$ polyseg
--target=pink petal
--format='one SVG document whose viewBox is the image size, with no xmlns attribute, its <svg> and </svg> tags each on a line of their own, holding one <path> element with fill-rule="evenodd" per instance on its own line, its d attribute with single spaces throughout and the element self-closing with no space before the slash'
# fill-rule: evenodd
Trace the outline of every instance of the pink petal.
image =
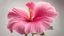
<svg viewBox="0 0 64 36">
<path fill-rule="evenodd" d="M 34 19 L 36 19 L 41 18 L 47 16 L 52 18 L 57 16 L 58 14 L 53 6 L 52 7 L 49 3 L 45 2 L 40 2 L 36 4 L 34 10 L 35 13 L 34 16 L 35 14 Z"/>
<path fill-rule="evenodd" d="M 27 23 L 26 25 L 25 23 L 25 33 L 28 34 L 30 33 L 31 24 Z"/>
<path fill-rule="evenodd" d="M 45 31 L 49 29 L 50 27 L 50 25 L 52 21 L 51 20 L 49 21 L 46 20 L 46 17 L 45 20 L 40 20 L 39 22 L 45 27 Z"/>
<path fill-rule="evenodd" d="M 25 24 L 28 26 L 25 26 L 25 32 L 28 33 L 35 33 L 40 34 L 44 32 L 45 31 L 45 27 L 39 22 L 32 22 L 29 24 Z"/>
<path fill-rule="evenodd" d="M 25 30 L 24 32 L 25 27 L 24 29 L 26 22 L 25 24 L 25 20 L 16 18 L 14 18 L 10 20 L 7 26 L 7 27 L 10 31 L 12 34 L 13 30 L 14 30 L 21 34 L 25 34 Z"/>
<path fill-rule="evenodd" d="M 7 26 L 7 27 L 12 34 L 13 30 L 12 27 L 14 23 L 9 23 Z"/>
<path fill-rule="evenodd" d="M 25 22 L 23 21 L 26 21 L 28 17 L 27 13 L 23 10 L 21 10 L 17 8 L 13 8 L 8 14 L 8 18 L 12 18 L 9 20 L 8 26 L 7 24 L 7 27 L 10 31 L 12 34 L 13 30 L 13 29 L 17 31 L 17 32 L 21 34 L 25 34 L 24 30 L 24 26 Z"/>
<path fill-rule="evenodd" d="M 10 20 L 7 26 L 7 27 L 10 31 L 12 34 L 13 30 L 13 26 L 16 22 L 16 20 L 12 20 L 14 19 Z"/>
<path fill-rule="evenodd" d="M 36 22 L 37 21 L 41 23 L 44 28 L 45 26 L 45 31 L 49 29 L 50 25 L 53 21 L 58 15 L 58 11 L 57 13 L 55 9 L 53 6 L 46 2 L 40 2 L 36 4 L 34 10 L 35 14 L 34 15 L 34 19 L 32 19 Z"/>
<path fill-rule="evenodd" d="M 25 28 L 25 24 L 27 23 L 20 21 L 16 23 L 13 28 L 15 31 L 21 34 L 25 34 L 25 30 L 24 32 Z"/>
<path fill-rule="evenodd" d="M 36 21 L 43 20 L 48 22 L 49 20 L 49 23 L 55 19 L 58 14 L 53 6 L 46 2 L 40 2 L 36 4 L 34 9 L 35 15 L 34 13 L 35 17 L 34 15 L 34 21 Z M 46 19 L 45 20 L 45 18 L 46 18 Z M 50 22 L 50 20 L 51 20 L 51 21 Z"/>
<path fill-rule="evenodd" d="M 10 12 L 9 10 L 8 17 L 9 18 L 27 18 L 28 16 L 26 12 L 24 10 L 16 8 L 13 8 Z"/>
</svg>

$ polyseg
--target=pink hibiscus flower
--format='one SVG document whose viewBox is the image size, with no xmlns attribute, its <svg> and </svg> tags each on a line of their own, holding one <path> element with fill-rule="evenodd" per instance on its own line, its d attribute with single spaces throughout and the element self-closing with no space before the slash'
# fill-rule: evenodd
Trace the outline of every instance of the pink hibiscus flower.
<svg viewBox="0 0 64 36">
<path fill-rule="evenodd" d="M 15 8 L 13 8 L 10 12 L 9 10 L 8 17 L 10 19 L 8 24 L 7 27 L 11 32 L 12 34 L 13 30 L 14 30 L 21 34 L 25 34 L 34 33 L 40 34 L 44 32 L 49 29 L 51 24 L 56 17 L 58 16 L 58 12 L 56 12 L 55 8 L 50 4 L 47 2 L 40 2 L 36 3 L 32 2 L 28 2 L 26 5 L 29 9 L 29 14 L 30 12 L 29 16 L 26 11 L 21 9 Z"/>
</svg>

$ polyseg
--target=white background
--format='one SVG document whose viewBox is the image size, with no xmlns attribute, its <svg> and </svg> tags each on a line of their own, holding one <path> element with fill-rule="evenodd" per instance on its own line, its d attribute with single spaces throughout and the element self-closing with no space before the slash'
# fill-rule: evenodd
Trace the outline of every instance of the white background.
<svg viewBox="0 0 64 36">
<path fill-rule="evenodd" d="M 11 34 L 7 28 L 8 19 L 7 18 L 8 11 L 14 7 L 19 7 L 25 9 L 27 11 L 26 9 L 28 8 L 25 6 L 26 2 L 32 1 L 36 2 L 43 1 L 50 2 L 56 9 L 59 13 L 59 15 L 53 23 L 52 23 L 54 27 L 54 30 L 50 31 L 52 30 L 49 30 L 45 32 L 46 36 L 64 36 L 64 1 L 62 0 L 0 0 L 0 36 L 24 36 L 22 35 L 21 35 L 16 32 L 15 31 Z M 38 36 L 40 35 L 36 35 L 34 36 Z M 29 36 L 31 36 L 30 34 Z"/>
</svg>

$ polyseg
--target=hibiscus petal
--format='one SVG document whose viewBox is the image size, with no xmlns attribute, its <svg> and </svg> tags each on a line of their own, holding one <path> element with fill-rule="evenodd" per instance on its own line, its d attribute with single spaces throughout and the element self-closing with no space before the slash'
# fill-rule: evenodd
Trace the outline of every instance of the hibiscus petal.
<svg viewBox="0 0 64 36">
<path fill-rule="evenodd" d="M 44 32 L 45 31 L 45 27 L 43 26 L 42 25 L 40 22 L 34 22 L 36 23 L 32 22 L 29 24 L 28 23 L 26 27 L 25 25 L 25 32 L 29 33 L 33 33 L 40 34 Z"/>
<path fill-rule="evenodd" d="M 16 8 L 13 8 L 10 12 L 9 10 L 8 17 L 9 18 L 27 18 L 28 16 L 26 12 L 24 10 Z"/>
<path fill-rule="evenodd" d="M 7 26 L 7 27 L 10 31 L 12 34 L 13 30 L 13 29 L 17 31 L 17 32 L 21 34 L 25 34 L 24 29 L 24 25 L 26 24 L 24 20 L 22 19 L 23 20 L 16 18 L 12 18 L 14 19 L 9 20 L 9 22 Z"/>
<path fill-rule="evenodd" d="M 40 20 L 42 21 L 38 21 L 45 27 L 45 31 L 49 29 L 51 23 L 43 20 Z"/>
<path fill-rule="evenodd" d="M 14 19 L 10 20 L 7 26 L 7 27 L 10 31 L 12 34 L 13 30 L 13 26 L 16 22 L 16 20 L 12 20 Z"/>
<path fill-rule="evenodd" d="M 54 17 L 55 19 L 58 14 L 53 6 L 46 2 L 40 2 L 36 4 L 34 10 L 35 14 L 34 15 L 34 19 L 36 20 L 40 18 L 42 18 L 42 19 L 46 16 L 51 17 L 49 18 L 53 18 L 54 21 Z"/>
<path fill-rule="evenodd" d="M 11 23 L 7 25 L 7 27 L 10 31 L 12 33 L 13 32 L 12 25 L 15 23 Z"/>
<path fill-rule="evenodd" d="M 24 32 L 25 28 L 25 24 L 27 23 L 20 21 L 16 23 L 13 28 L 15 31 L 21 34 L 25 34 L 25 30 Z"/>
<path fill-rule="evenodd" d="M 23 10 L 17 8 L 13 8 L 8 14 L 8 18 L 12 18 L 9 20 L 8 26 L 7 24 L 7 28 L 10 30 L 11 34 L 13 32 L 13 28 L 16 24 L 16 22 L 17 24 L 19 20 L 23 20 L 22 21 L 26 20 L 27 17 L 28 19 L 27 13 Z M 25 28 L 20 28 L 23 30 Z M 24 31 L 21 32 L 21 33 L 22 34 Z M 20 22 L 20 24 L 21 24 L 21 23 Z"/>
<path fill-rule="evenodd" d="M 28 34 L 30 33 L 30 27 L 31 25 L 30 24 L 26 24 L 25 27 L 25 33 Z"/>
<path fill-rule="evenodd" d="M 42 24 L 45 28 L 45 30 L 49 29 L 50 25 L 53 21 L 58 15 L 58 12 L 56 12 L 55 8 L 50 4 L 47 2 L 40 2 L 36 4 L 34 10 L 35 14 L 34 15 L 34 21 L 38 21 L 42 23 Z"/>
</svg>

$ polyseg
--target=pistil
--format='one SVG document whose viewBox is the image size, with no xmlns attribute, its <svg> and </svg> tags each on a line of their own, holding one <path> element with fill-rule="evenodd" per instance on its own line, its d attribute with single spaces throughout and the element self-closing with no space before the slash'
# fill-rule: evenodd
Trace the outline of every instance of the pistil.
<svg viewBox="0 0 64 36">
<path fill-rule="evenodd" d="M 29 10 L 30 14 L 30 18 L 29 18 L 31 22 L 32 20 L 32 9 L 30 8 Z"/>
</svg>

